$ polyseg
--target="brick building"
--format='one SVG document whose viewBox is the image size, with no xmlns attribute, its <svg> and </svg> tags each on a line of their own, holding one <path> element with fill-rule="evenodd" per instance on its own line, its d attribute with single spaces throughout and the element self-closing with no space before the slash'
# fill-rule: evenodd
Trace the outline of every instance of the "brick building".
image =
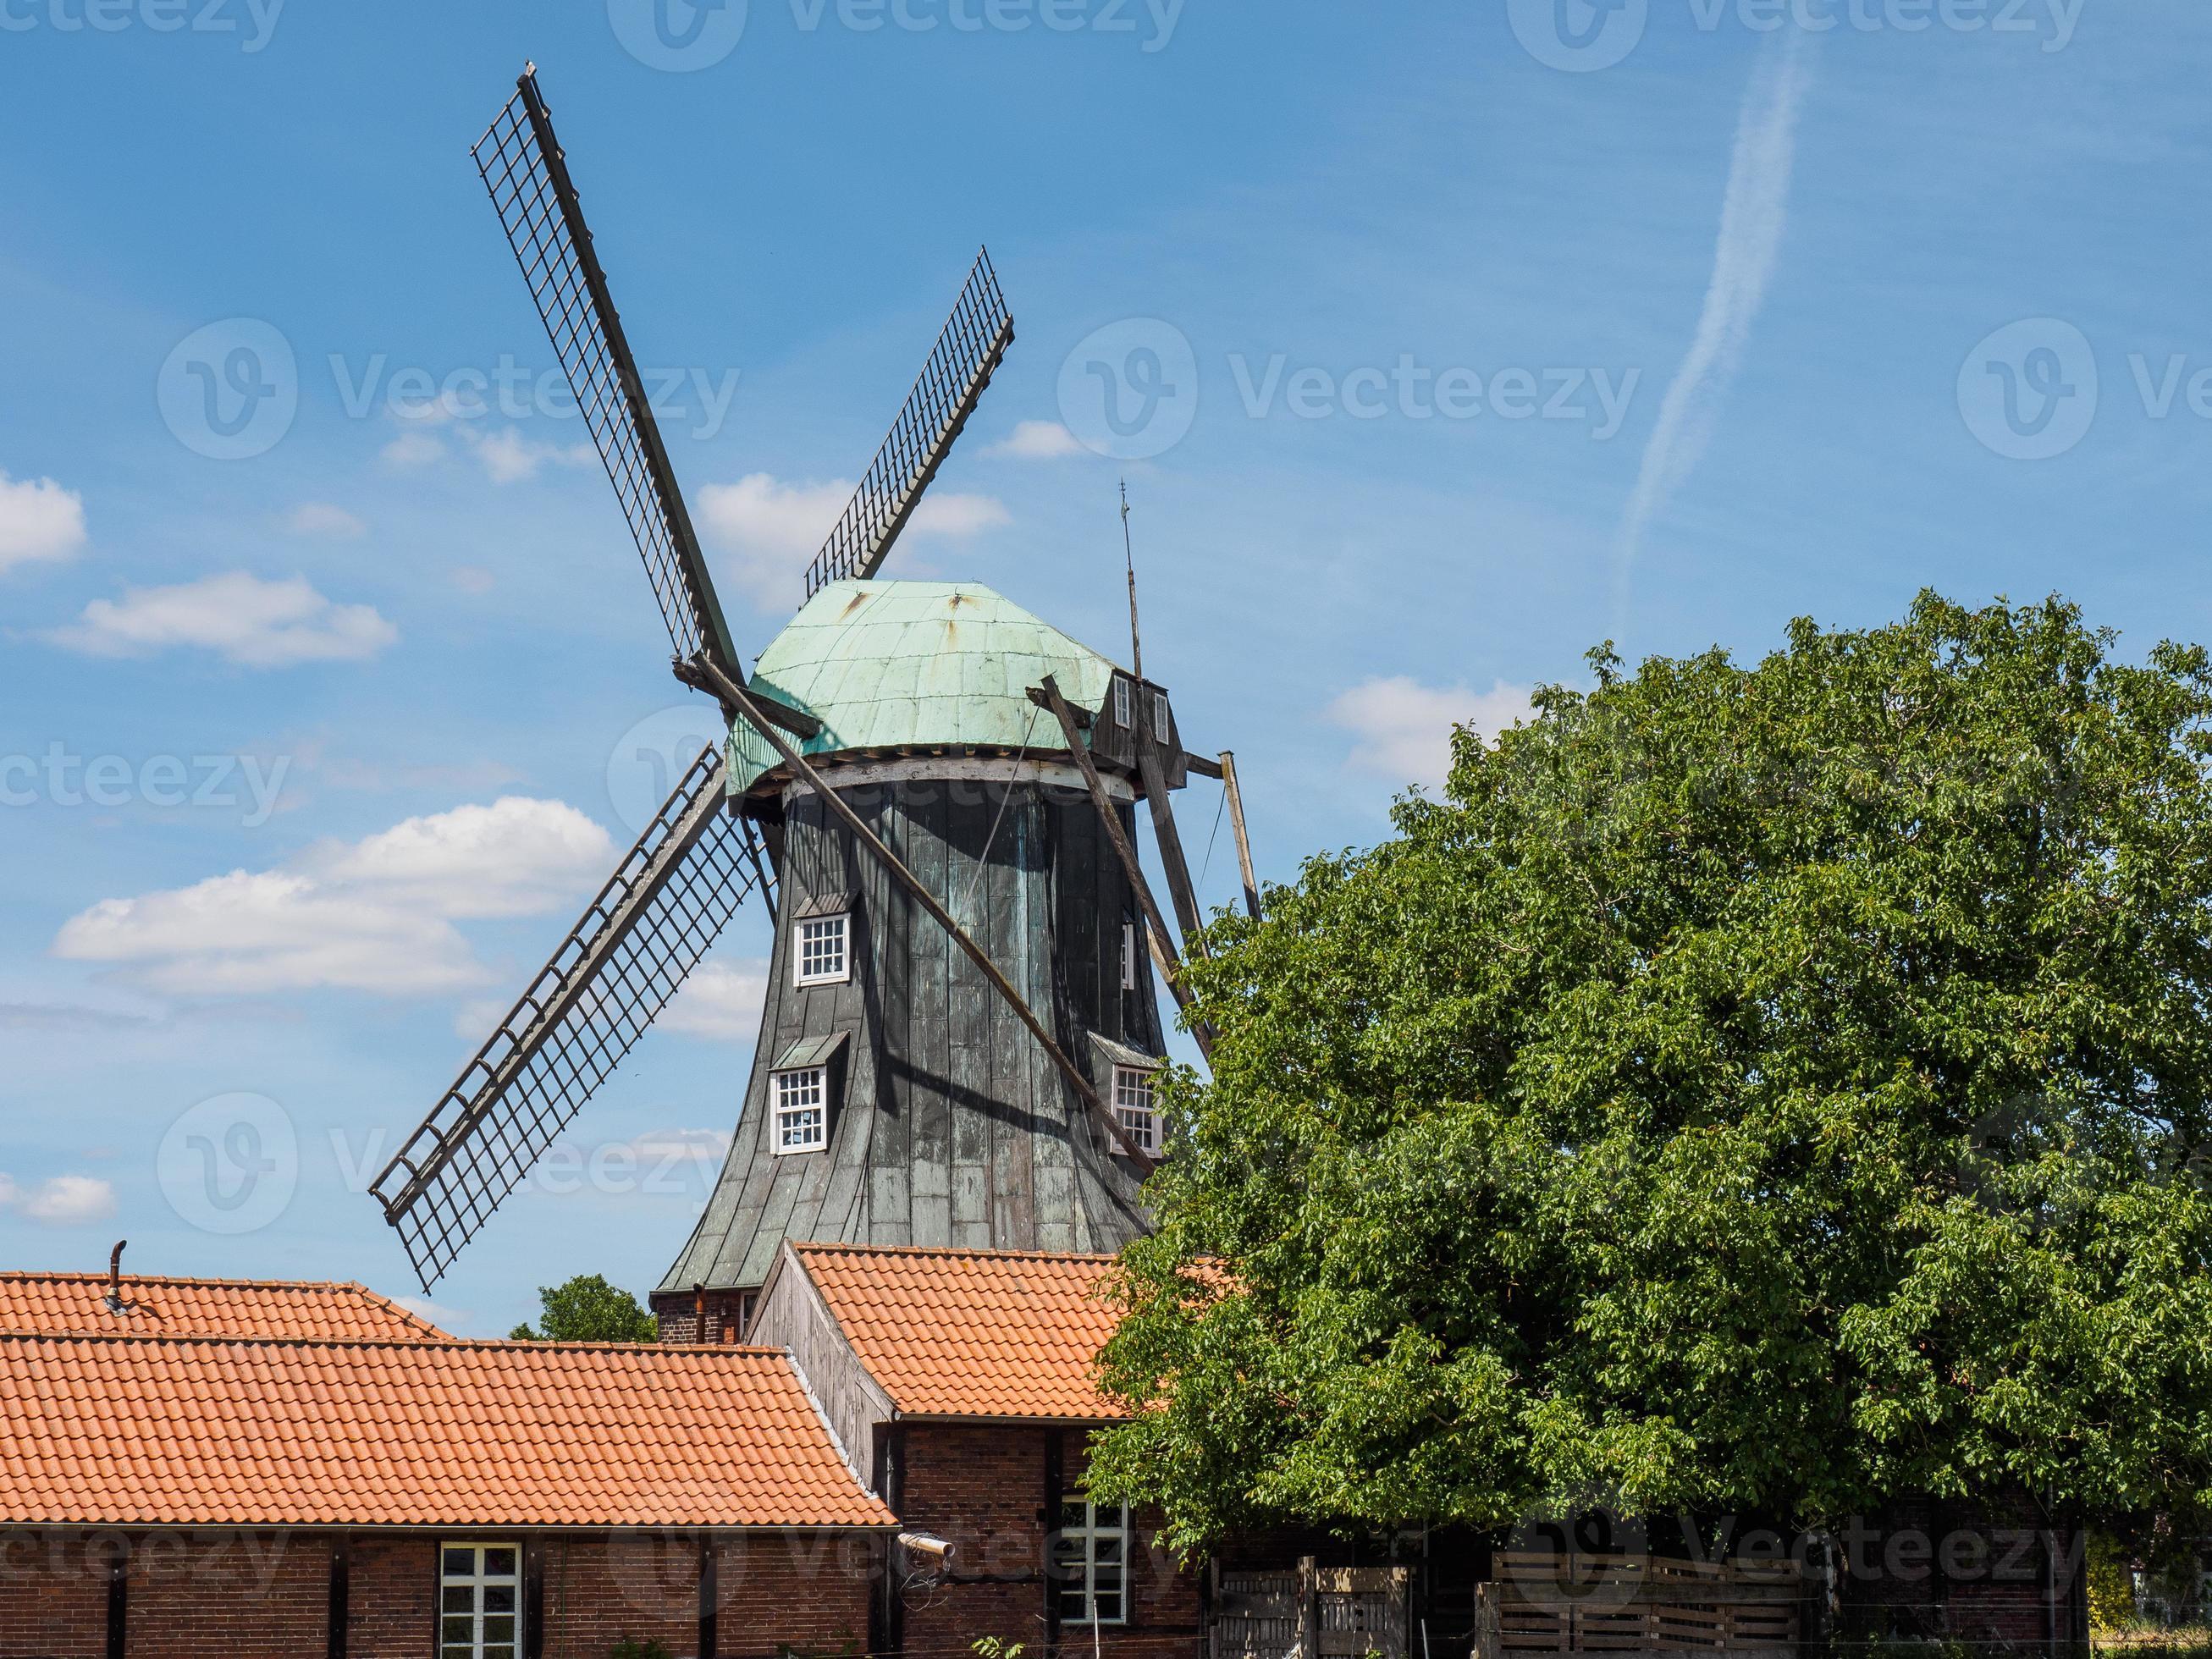
<svg viewBox="0 0 2212 1659">
<path fill-rule="evenodd" d="M 1185 1659 L 1201 1651 L 1205 1616 L 1200 1583 L 1158 1547 L 1158 1516 L 1091 1503 L 1082 1487 L 1091 1433 L 1121 1415 L 1095 1388 L 1093 1364 L 1115 1320 L 1098 1292 L 1113 1264 L 1109 1257 L 917 1248 L 785 1244 L 762 1292 L 751 1337 L 793 1354 L 856 1476 L 912 1529 L 950 1542 L 953 1553 L 942 1568 L 911 1558 L 884 1588 L 878 1637 L 883 1650 L 936 1655 L 963 1651 L 977 1638 L 995 1637 L 1038 1652 L 1101 1653 L 1111 1659 Z"/>
<path fill-rule="evenodd" d="M 103 1281 L 15 1276 L 1 1287 L 0 1419 L 0 1659 L 603 1659 L 619 1641 L 654 1641 L 676 1655 L 857 1651 L 866 1643 L 894 1519 L 851 1475 L 787 1355 L 758 1349 L 457 1341 L 357 1288 L 130 1280 L 110 1304 Z"/>
</svg>

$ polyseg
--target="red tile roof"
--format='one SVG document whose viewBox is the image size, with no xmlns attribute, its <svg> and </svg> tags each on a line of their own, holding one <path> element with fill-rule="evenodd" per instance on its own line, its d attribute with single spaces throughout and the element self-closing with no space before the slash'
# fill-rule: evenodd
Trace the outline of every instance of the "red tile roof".
<svg viewBox="0 0 2212 1659">
<path fill-rule="evenodd" d="M 1094 1381 L 1094 1359 L 1117 1323 L 1117 1311 L 1098 1294 L 1115 1267 L 1108 1256 L 801 1243 L 793 1249 L 861 1361 L 903 1415 L 1104 1422 L 1126 1414 L 1098 1395 Z"/>
<path fill-rule="evenodd" d="M 761 1349 L 442 1341 L 362 1342 L 0 1336 L 0 1524 L 219 1526 L 744 1527 L 862 1528 L 891 1525 L 894 1517 L 855 1483 L 784 1355 Z"/>
<path fill-rule="evenodd" d="M 128 1311 L 118 1315 L 106 1307 L 110 1279 L 100 1273 L 0 1273 L 0 1334 L 14 1334 L 427 1340 L 446 1340 L 446 1333 L 358 1284 L 254 1281 L 125 1276 L 120 1285 Z"/>
</svg>

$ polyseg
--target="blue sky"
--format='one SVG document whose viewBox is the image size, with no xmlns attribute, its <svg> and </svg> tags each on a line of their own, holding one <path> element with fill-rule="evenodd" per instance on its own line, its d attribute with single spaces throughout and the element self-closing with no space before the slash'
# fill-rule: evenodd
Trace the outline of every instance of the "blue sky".
<svg viewBox="0 0 2212 1659">
<path fill-rule="evenodd" d="M 2212 633 L 2199 539 L 2212 488 L 2212 333 L 2203 106 L 2212 17 L 2172 0 L 1537 0 L 1397 9 L 1193 0 L 763 0 L 707 14 L 636 0 L 349 7 L 224 0 L 0 0 L 0 708 L 1 1266 L 92 1266 L 124 1234 L 141 1270 L 411 1281 L 362 1186 L 552 944 L 653 795 L 647 753 L 699 728 L 582 423 L 533 392 L 478 410 L 475 378 L 555 367 L 466 151 L 535 58 L 639 357 L 675 377 L 663 421 L 742 643 L 757 652 L 789 613 L 789 587 L 896 408 L 979 241 L 988 241 L 1020 330 L 1014 349 L 893 570 L 981 580 L 1110 652 L 1126 637 L 1115 483 L 1129 478 L 1150 672 L 1171 686 L 1193 745 L 1237 750 L 1263 872 L 1382 834 L 1393 791 L 1432 772 L 1451 719 L 1493 726 L 1607 636 L 1630 654 L 1771 647 L 1790 617 L 1875 623 L 1930 583 L 1962 599 L 2069 593 L 2134 652 Z M 496 1332 L 534 1308 L 533 1286 L 587 1270 L 645 1289 L 672 1259 L 711 1177 L 750 1050 L 746 1006 L 761 930 L 738 927 L 696 994 L 579 1123 L 574 1162 L 514 1200 L 436 1294 L 457 1328 Z M 224 439 L 199 401 L 246 341 L 273 370 L 254 420 Z M 231 1210 L 199 1194 L 196 1144 L 273 1171 Z M 1217 798 L 1201 783 L 1180 802 L 1187 840 L 1208 846 Z M 1225 830 L 1206 867 L 1211 900 L 1234 894 Z"/>
</svg>

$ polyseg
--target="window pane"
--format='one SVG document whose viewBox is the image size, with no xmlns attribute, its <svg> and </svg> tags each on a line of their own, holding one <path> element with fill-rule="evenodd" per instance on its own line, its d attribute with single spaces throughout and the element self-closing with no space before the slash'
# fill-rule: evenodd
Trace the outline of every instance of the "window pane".
<svg viewBox="0 0 2212 1659">
<path fill-rule="evenodd" d="M 1121 1598 L 1118 1589 L 1111 1591 L 1102 1589 L 1095 1598 L 1098 1618 L 1101 1622 L 1120 1622 L 1123 1616 Z"/>
<path fill-rule="evenodd" d="M 441 1607 L 443 1611 L 448 1613 L 471 1613 L 474 1608 L 474 1590 L 468 1585 L 448 1585 L 444 1589 Z"/>
<path fill-rule="evenodd" d="M 449 1645 L 441 1649 L 442 1659 L 476 1659 L 472 1645 Z"/>
<path fill-rule="evenodd" d="M 1079 1498 L 1063 1500 L 1060 1523 L 1063 1528 L 1079 1528 L 1087 1526 L 1089 1519 L 1089 1507 L 1086 1502 Z"/>
<path fill-rule="evenodd" d="M 1117 1571 L 1122 1558 L 1121 1553 L 1123 1540 L 1120 1536 L 1109 1533 L 1101 1534 L 1094 1540 L 1094 1558 L 1100 1565 L 1102 1569 L 1111 1568 Z"/>
<path fill-rule="evenodd" d="M 495 1646 L 488 1644 L 482 1649 L 483 1659 L 514 1659 L 515 1650 L 512 1644 Z"/>
<path fill-rule="evenodd" d="M 515 1620 L 512 1613 L 497 1615 L 487 1615 L 483 1622 L 483 1638 L 488 1643 L 493 1642 L 511 1644 L 514 1640 Z"/>
<path fill-rule="evenodd" d="M 448 1644 L 466 1644 L 473 1640 L 474 1628 L 472 1617 L 447 1617 L 442 1620 L 441 1640 Z"/>
<path fill-rule="evenodd" d="M 467 1547 L 447 1547 L 443 1552 L 443 1574 L 447 1577 L 469 1577 L 473 1576 L 475 1570 L 475 1551 Z"/>
<path fill-rule="evenodd" d="M 517 1552 L 512 1547 L 487 1548 L 484 1553 L 484 1573 L 486 1577 L 514 1577 L 517 1566 Z"/>
<path fill-rule="evenodd" d="M 516 1589 L 511 1586 L 494 1586 L 486 1588 L 483 1605 L 487 1613 L 513 1613 L 516 1607 Z"/>
</svg>

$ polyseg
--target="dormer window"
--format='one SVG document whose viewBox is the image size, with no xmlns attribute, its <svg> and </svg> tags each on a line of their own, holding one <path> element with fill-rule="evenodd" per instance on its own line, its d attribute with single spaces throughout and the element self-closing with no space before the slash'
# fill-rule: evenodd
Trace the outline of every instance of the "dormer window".
<svg viewBox="0 0 2212 1659">
<path fill-rule="evenodd" d="M 849 981 L 850 978 L 850 912 L 802 919 L 798 922 L 795 956 L 795 983 L 800 987 Z"/>
<path fill-rule="evenodd" d="M 1115 719 L 1117 725 L 1128 729 L 1133 724 L 1131 683 L 1127 678 L 1116 675 L 1114 680 Z"/>
<path fill-rule="evenodd" d="M 827 1065 L 772 1073 L 774 1110 L 774 1154 L 780 1156 L 819 1151 L 827 1146 L 829 1071 Z"/>
<path fill-rule="evenodd" d="M 1157 1155 L 1161 1146 L 1160 1122 L 1153 1090 L 1154 1070 L 1116 1063 L 1113 1074 L 1113 1104 L 1116 1118 L 1133 1144 L 1148 1155 Z"/>
<path fill-rule="evenodd" d="M 1164 744 L 1170 741 L 1171 726 L 1168 698 L 1164 693 L 1156 691 L 1152 695 L 1153 737 L 1156 742 Z"/>
</svg>

